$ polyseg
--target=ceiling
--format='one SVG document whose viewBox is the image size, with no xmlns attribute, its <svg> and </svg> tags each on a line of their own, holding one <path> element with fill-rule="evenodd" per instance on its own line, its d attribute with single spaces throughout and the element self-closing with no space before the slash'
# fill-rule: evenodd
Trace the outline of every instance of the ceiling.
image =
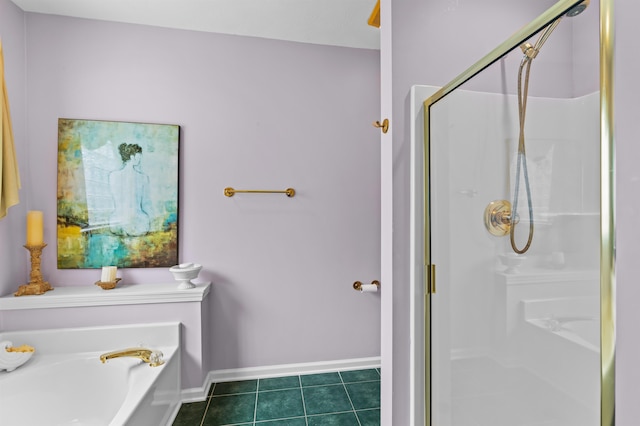
<svg viewBox="0 0 640 426">
<path fill-rule="evenodd" d="M 379 49 L 379 30 L 366 24 L 375 4 L 375 0 L 153 0 L 11 0 L 24 11 L 163 27 L 258 37 L 309 43 L 372 49 Z"/>
</svg>

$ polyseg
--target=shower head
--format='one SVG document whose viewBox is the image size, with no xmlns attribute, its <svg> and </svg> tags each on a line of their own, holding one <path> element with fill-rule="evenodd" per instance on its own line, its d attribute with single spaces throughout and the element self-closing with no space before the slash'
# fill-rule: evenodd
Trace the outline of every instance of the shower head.
<svg viewBox="0 0 640 426">
<path fill-rule="evenodd" d="M 590 0 L 586 0 L 581 3 L 572 7 L 573 8 L 569 9 L 565 15 L 567 17 L 574 17 L 582 13 L 589 6 L 590 2 Z"/>
<path fill-rule="evenodd" d="M 584 0 L 583 2 L 576 5 L 569 9 L 565 14 L 565 15 L 558 18 L 546 27 L 538 38 L 534 46 L 527 42 L 519 46 L 525 55 L 525 60 L 531 60 L 535 58 L 548 38 L 558 25 L 563 17 L 574 17 L 582 13 L 587 8 L 590 3 L 590 0 Z"/>
</svg>

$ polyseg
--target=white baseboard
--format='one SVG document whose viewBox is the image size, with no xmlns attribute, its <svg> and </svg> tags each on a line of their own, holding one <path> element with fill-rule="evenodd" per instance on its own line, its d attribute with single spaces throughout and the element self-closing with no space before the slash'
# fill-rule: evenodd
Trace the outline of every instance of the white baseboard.
<svg viewBox="0 0 640 426">
<path fill-rule="evenodd" d="M 206 399 L 208 391 L 212 383 L 216 383 L 243 380 L 288 376 L 290 375 L 313 374 L 341 371 L 375 368 L 380 368 L 380 357 L 364 358 L 307 363 L 289 364 L 270 366 L 217 370 L 213 370 L 208 373 L 206 378 L 202 387 L 186 389 L 182 390 L 181 397 L 183 403 L 202 401 Z"/>
</svg>

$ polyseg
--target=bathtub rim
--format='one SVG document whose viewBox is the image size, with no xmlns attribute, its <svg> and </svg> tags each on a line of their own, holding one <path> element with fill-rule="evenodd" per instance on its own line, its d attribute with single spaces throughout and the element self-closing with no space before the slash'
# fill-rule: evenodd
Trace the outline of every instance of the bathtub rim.
<svg viewBox="0 0 640 426">
<path fill-rule="evenodd" d="M 162 346 L 166 347 L 175 346 L 180 347 L 181 335 L 181 322 L 161 322 L 159 323 L 152 323 L 61 328 L 51 328 L 32 330 L 22 330 L 0 331 L 0 340 L 11 340 L 16 346 L 25 343 L 35 347 L 37 353 L 44 350 L 51 354 L 85 352 L 112 351 L 126 347 L 147 346 Z M 125 338 L 126 342 L 114 344 L 115 339 L 121 340 Z M 129 346 L 119 347 L 124 344 Z"/>
</svg>

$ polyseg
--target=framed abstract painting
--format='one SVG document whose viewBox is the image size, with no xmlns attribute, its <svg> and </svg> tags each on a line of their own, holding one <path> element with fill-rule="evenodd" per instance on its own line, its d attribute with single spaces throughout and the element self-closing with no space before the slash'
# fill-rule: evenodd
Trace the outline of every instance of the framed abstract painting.
<svg viewBox="0 0 640 426">
<path fill-rule="evenodd" d="M 60 118 L 58 122 L 57 246 L 58 269 L 99 268 L 106 265 L 131 268 L 168 267 L 178 264 L 178 180 L 180 127 L 176 125 L 66 119 Z"/>
</svg>

